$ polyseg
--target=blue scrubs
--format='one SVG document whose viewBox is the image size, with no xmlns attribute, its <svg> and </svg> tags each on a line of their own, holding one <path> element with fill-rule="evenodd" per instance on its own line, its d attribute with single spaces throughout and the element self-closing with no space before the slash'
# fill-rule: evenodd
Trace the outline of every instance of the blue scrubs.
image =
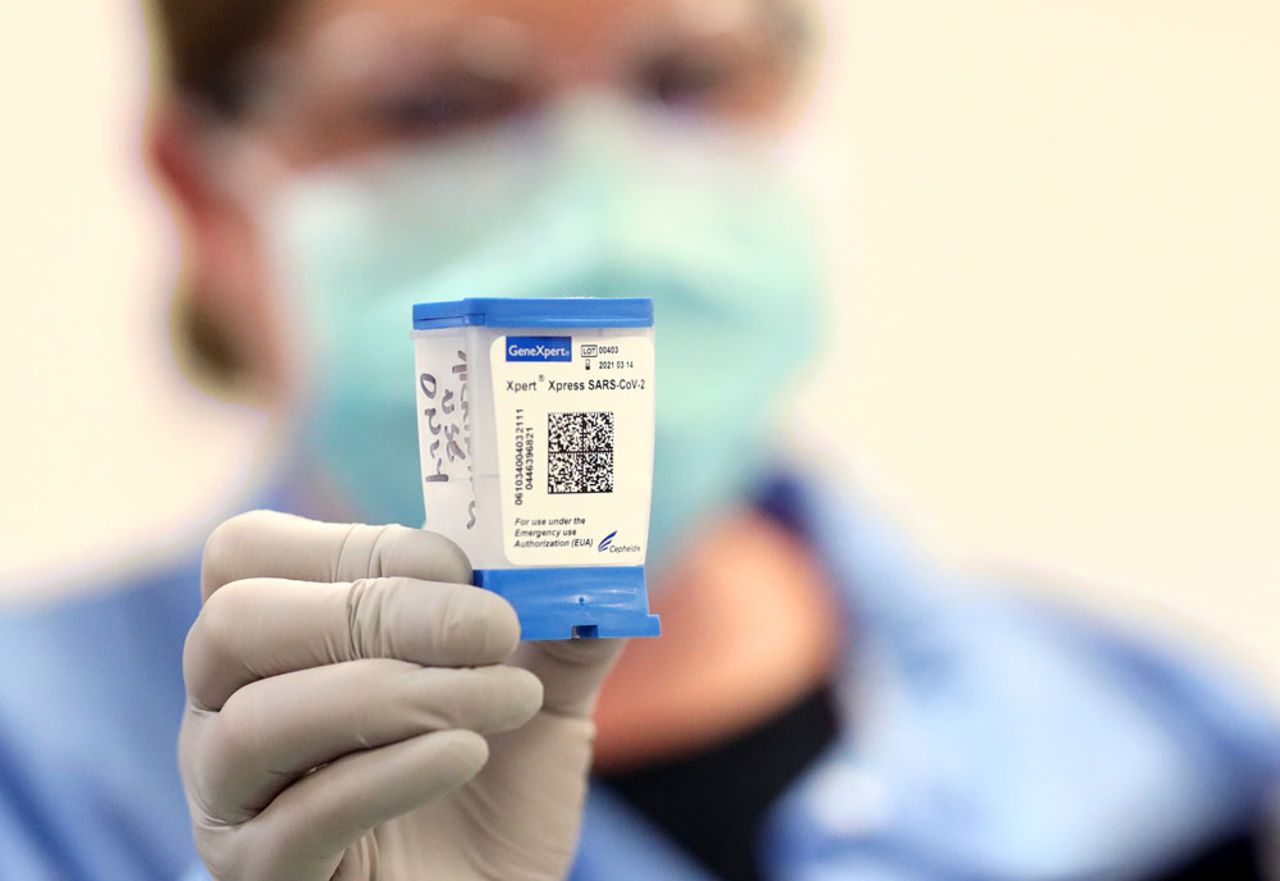
<svg viewBox="0 0 1280 881">
<path fill-rule="evenodd" d="M 846 721 L 844 735 L 775 805 L 762 848 L 770 876 L 791 881 L 879 881 L 1143 878 L 1256 820 L 1280 786 L 1280 727 L 1258 699 L 1188 652 L 1118 632 L 1092 620 L 968 584 L 932 569 L 871 515 L 811 483 L 784 480 L 767 495 L 766 507 L 802 533 L 840 589 L 851 632 L 838 683 Z M 182 640 L 198 609 L 198 561 L 122 582 L 92 598 L 7 612 L 0 620 L 0 878 L 33 881 L 164 881 L 208 879 L 194 856 L 173 752 L 184 698 L 180 673 Z M 597 786 L 590 796 L 575 881 L 703 881 L 705 873 L 625 805 Z"/>
</svg>

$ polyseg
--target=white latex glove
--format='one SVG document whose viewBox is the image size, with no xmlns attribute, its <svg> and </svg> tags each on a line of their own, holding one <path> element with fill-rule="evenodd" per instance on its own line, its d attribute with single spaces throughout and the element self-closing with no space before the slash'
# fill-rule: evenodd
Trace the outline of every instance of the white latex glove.
<svg viewBox="0 0 1280 881">
<path fill-rule="evenodd" d="M 205 550 L 202 578 L 205 605 L 187 640 L 184 662 L 188 701 L 180 742 L 180 764 L 199 851 L 216 881 L 429 881 L 563 879 L 576 848 L 594 732 L 591 713 L 598 688 L 622 643 L 614 641 L 518 644 L 518 621 L 508 602 L 470 584 L 471 569 L 460 549 L 439 535 L 405 528 L 322 524 L 283 514 L 256 512 L 230 519 L 215 531 Z"/>
</svg>

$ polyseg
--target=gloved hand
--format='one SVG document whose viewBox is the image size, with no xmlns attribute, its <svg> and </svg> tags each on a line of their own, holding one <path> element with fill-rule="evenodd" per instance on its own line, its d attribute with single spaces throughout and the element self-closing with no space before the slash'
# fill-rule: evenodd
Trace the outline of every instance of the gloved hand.
<svg viewBox="0 0 1280 881">
<path fill-rule="evenodd" d="M 595 729 L 590 717 L 598 688 L 620 647 L 619 641 L 518 644 L 518 621 L 508 602 L 470 584 L 471 569 L 460 549 L 439 535 L 405 528 L 322 524 L 283 514 L 256 512 L 230 519 L 215 531 L 205 550 L 202 583 L 205 605 L 187 640 L 184 662 L 188 701 L 180 742 L 180 764 L 199 851 L 216 881 L 430 881 L 560 879 L 567 874 L 575 850 Z"/>
</svg>

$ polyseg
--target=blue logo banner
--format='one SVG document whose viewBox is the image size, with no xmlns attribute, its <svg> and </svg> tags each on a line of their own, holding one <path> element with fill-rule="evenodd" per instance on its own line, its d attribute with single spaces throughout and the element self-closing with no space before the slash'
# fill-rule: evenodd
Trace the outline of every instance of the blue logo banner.
<svg viewBox="0 0 1280 881">
<path fill-rule="evenodd" d="M 523 337 L 511 336 L 506 338 L 506 362 L 572 362 L 572 337 Z"/>
</svg>

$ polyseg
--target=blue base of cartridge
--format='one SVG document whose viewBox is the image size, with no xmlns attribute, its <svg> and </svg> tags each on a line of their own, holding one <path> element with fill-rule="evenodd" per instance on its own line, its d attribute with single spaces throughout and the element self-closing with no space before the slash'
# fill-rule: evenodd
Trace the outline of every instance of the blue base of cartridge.
<svg viewBox="0 0 1280 881">
<path fill-rule="evenodd" d="M 655 637 L 661 634 L 660 618 L 649 613 L 644 567 L 586 567 L 564 568 L 484 569 L 474 571 L 474 584 L 507 598 L 516 610 L 522 629 L 521 639 L 527 641 L 609 638 Z"/>
</svg>

